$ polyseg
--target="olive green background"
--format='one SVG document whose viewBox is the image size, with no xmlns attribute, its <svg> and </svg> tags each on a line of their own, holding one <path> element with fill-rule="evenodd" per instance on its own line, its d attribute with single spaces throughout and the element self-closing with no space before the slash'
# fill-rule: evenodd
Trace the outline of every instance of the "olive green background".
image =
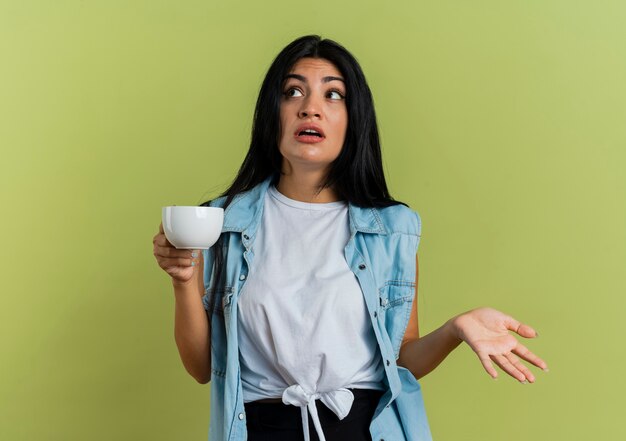
<svg viewBox="0 0 626 441">
<path fill-rule="evenodd" d="M 626 4 L 622 1 L 486 1 L 318 2 L 1 0 L 0 5 L 0 179 L 2 210 L 0 325 L 0 440 L 201 440 L 207 437 L 210 385 L 199 385 L 183 369 L 173 338 L 173 292 L 167 275 L 157 265 L 151 251 L 162 205 L 195 205 L 227 188 L 246 153 L 255 98 L 267 68 L 280 49 L 298 36 L 315 32 L 344 44 L 361 62 L 375 99 L 388 183 L 393 196 L 410 204 L 422 216 L 423 233 L 420 251 L 419 309 L 421 333 L 433 330 L 455 314 L 488 304 L 536 327 L 541 337 L 524 343 L 548 362 L 548 374 L 535 369 L 537 383 L 523 386 L 501 372 L 498 381 L 491 380 L 469 348 L 463 345 L 422 382 L 431 428 L 436 441 L 568 440 L 623 439 L 624 337 L 626 226 Z"/>
</svg>

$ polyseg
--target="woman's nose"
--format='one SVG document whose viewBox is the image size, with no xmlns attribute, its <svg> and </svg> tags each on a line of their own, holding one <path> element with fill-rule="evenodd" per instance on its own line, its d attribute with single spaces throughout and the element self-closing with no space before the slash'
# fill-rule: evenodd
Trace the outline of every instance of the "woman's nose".
<svg viewBox="0 0 626 441">
<path fill-rule="evenodd" d="M 299 112 L 299 117 L 303 118 L 311 116 L 321 117 L 321 106 L 317 100 L 313 97 L 309 96 L 307 99 L 303 100 L 302 106 Z"/>
</svg>

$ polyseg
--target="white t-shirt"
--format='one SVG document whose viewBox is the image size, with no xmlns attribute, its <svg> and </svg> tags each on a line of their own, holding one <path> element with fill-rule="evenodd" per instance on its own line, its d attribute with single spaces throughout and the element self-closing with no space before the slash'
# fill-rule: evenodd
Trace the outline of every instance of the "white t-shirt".
<svg viewBox="0 0 626 441">
<path fill-rule="evenodd" d="M 244 402 L 267 398 L 282 398 L 284 403 L 301 406 L 304 424 L 307 407 L 320 434 L 314 400 L 319 398 L 342 419 L 349 412 L 354 395 L 346 388 L 383 389 L 384 368 L 362 292 L 358 281 L 345 260 L 344 249 L 350 236 L 347 202 L 342 201 L 327 203 L 309 203 L 290 199 L 270 185 L 265 197 L 263 215 L 252 250 L 255 256 L 238 300 L 238 331 L 242 385 Z M 308 417 L 304 435 L 308 440 Z"/>
</svg>

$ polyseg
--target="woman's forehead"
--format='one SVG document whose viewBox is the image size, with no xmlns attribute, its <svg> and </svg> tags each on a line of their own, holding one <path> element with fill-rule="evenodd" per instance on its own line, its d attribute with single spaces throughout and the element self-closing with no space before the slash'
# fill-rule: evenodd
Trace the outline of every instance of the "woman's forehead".
<svg viewBox="0 0 626 441">
<path fill-rule="evenodd" d="M 315 73 L 332 75 L 333 76 L 342 78 L 343 76 L 337 66 L 328 60 L 321 58 L 316 58 L 307 57 L 297 60 L 288 72 L 288 74 L 299 74 L 304 76 Z"/>
</svg>

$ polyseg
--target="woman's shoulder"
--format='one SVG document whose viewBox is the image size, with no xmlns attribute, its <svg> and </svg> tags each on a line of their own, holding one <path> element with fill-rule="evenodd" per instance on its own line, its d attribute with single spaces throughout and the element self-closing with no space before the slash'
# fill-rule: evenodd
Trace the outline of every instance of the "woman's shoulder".
<svg viewBox="0 0 626 441">
<path fill-rule="evenodd" d="M 271 176 L 257 183 L 250 187 L 234 194 L 231 198 L 228 209 L 230 208 L 243 198 L 245 201 L 258 200 L 263 190 L 266 190 L 270 183 L 272 178 Z M 204 206 L 217 207 L 223 208 L 229 197 L 227 193 L 225 195 L 209 200 L 200 205 Z"/>
<path fill-rule="evenodd" d="M 212 207 L 216 207 L 223 208 L 224 205 L 227 198 L 227 196 L 223 196 L 205 202 L 201 204 L 201 206 Z"/>
<path fill-rule="evenodd" d="M 401 233 L 421 236 L 421 218 L 418 212 L 407 206 L 402 204 L 398 204 L 385 207 L 379 207 L 375 209 L 386 230 L 391 233 Z"/>
</svg>

